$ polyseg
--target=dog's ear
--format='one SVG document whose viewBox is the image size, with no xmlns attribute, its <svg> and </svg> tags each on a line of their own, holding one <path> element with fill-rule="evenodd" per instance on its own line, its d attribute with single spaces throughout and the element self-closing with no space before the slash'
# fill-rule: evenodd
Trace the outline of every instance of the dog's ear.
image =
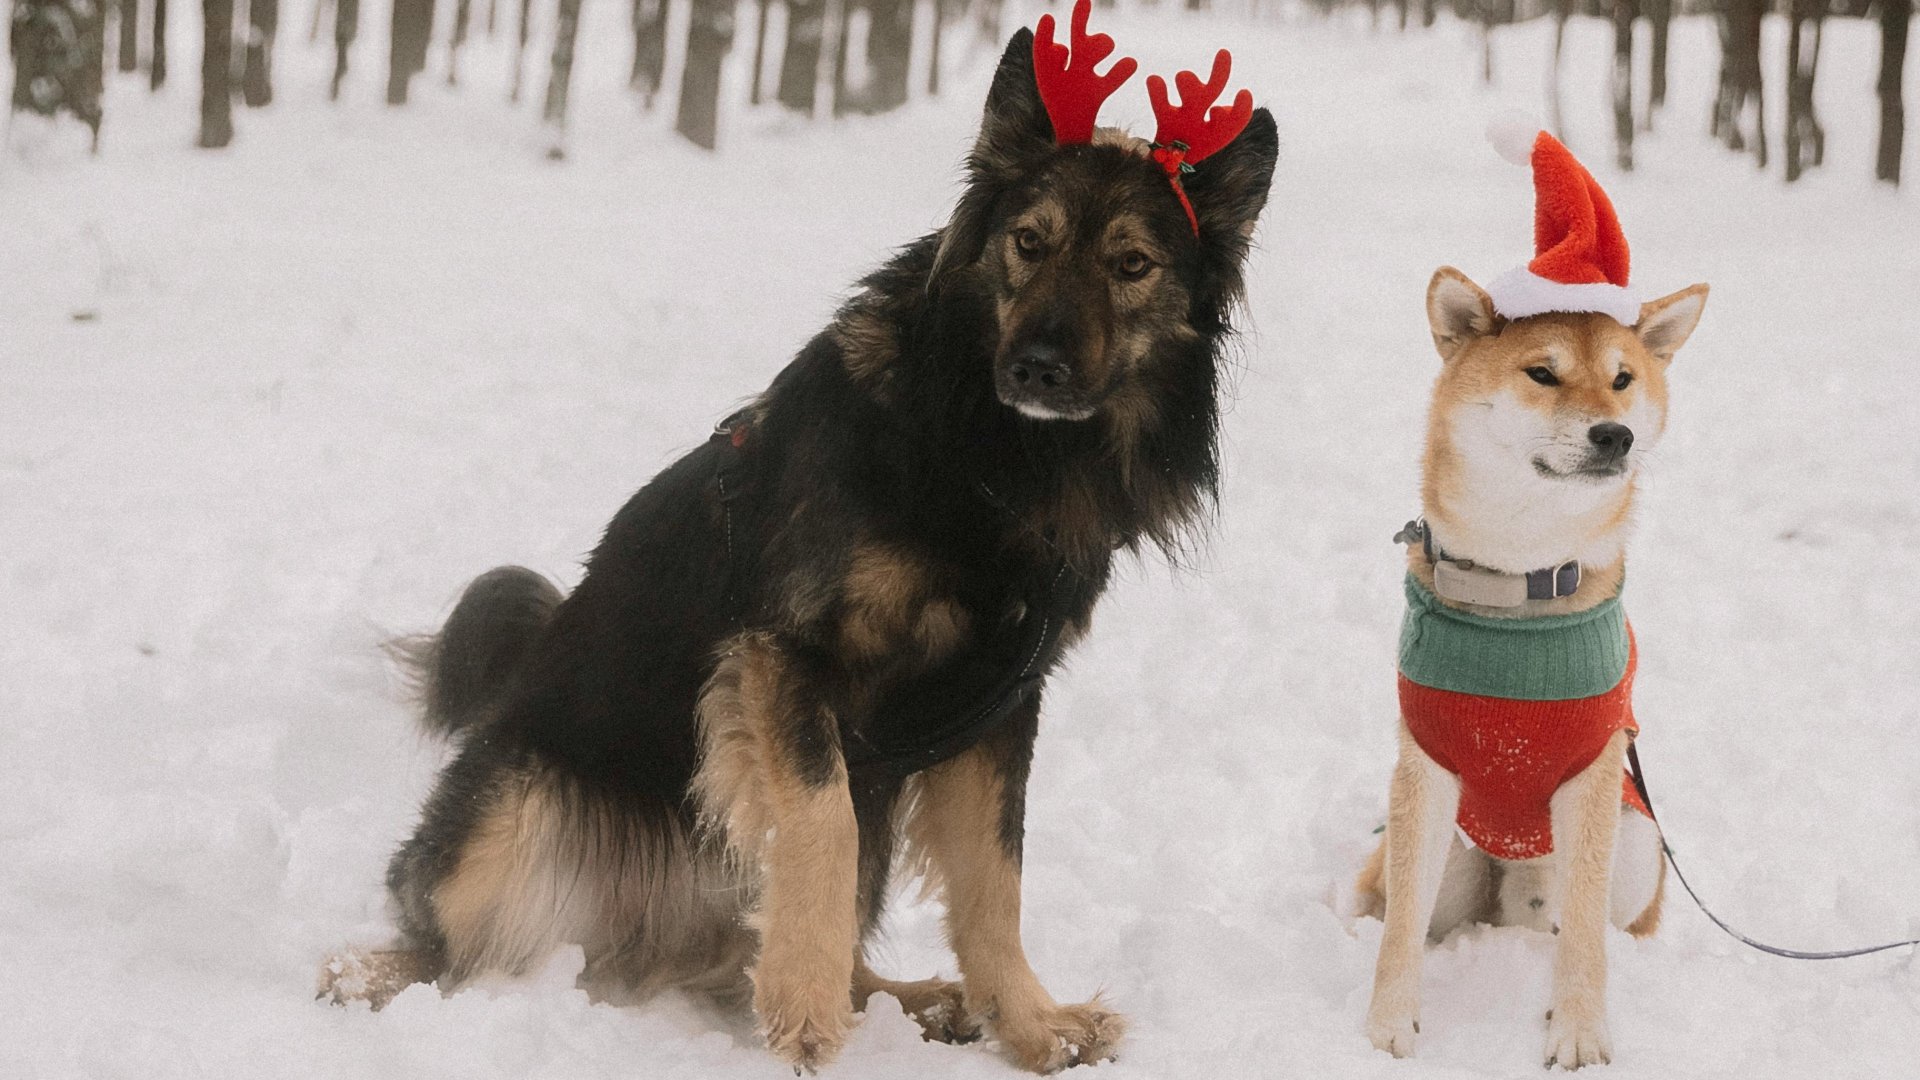
<svg viewBox="0 0 1920 1080">
<path fill-rule="evenodd" d="M 1633 329 L 1649 352 L 1663 361 L 1670 361 L 1694 330 L 1702 313 L 1709 289 L 1707 284 L 1696 284 L 1665 297 L 1641 305 L 1639 318 Z"/>
<path fill-rule="evenodd" d="M 1489 295 L 1463 273 L 1449 266 L 1438 269 L 1430 281 L 1427 296 L 1427 310 L 1434 344 L 1442 360 L 1451 360 L 1469 341 L 1497 333 L 1501 325 Z"/>
<path fill-rule="evenodd" d="M 1245 129 L 1234 140 L 1202 161 L 1183 182 L 1199 223 L 1202 238 L 1206 243 L 1226 245 L 1237 262 L 1267 201 L 1278 156 L 1278 129 L 1269 110 L 1255 109 Z"/>
<path fill-rule="evenodd" d="M 981 126 L 968 162 L 968 186 L 943 234 L 935 259 L 929 283 L 936 287 L 947 274 L 976 260 L 984 247 L 989 215 L 1001 188 L 1054 148 L 1054 132 L 1035 80 L 1032 31 L 1023 27 L 1012 36 L 1001 58 L 987 98 Z"/>
</svg>

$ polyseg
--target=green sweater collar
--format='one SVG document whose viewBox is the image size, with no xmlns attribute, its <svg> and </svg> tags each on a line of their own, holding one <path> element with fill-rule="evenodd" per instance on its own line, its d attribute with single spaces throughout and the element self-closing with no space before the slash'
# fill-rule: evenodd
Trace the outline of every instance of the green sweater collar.
<svg viewBox="0 0 1920 1080">
<path fill-rule="evenodd" d="M 1427 687 L 1483 696 L 1523 700 L 1560 700 L 1589 697 L 1609 691 L 1626 675 L 1630 645 L 1624 610 L 1618 595 L 1580 613 L 1529 618 L 1504 618 L 1476 615 L 1446 606 L 1409 573 L 1405 580 L 1407 606 L 1400 637 L 1399 670 L 1411 681 Z"/>
</svg>

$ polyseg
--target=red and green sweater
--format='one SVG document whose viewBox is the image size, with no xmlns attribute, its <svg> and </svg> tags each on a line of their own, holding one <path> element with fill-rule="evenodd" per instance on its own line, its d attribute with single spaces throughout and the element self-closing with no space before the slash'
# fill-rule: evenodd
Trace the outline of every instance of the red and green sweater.
<svg viewBox="0 0 1920 1080">
<path fill-rule="evenodd" d="M 1576 614 L 1522 619 L 1480 617 L 1447 606 L 1409 574 L 1399 652 L 1399 692 L 1402 715 L 1414 740 L 1435 762 L 1461 778 L 1458 824 L 1472 841 L 1489 854 L 1510 861 L 1540 857 L 1553 852 L 1550 800 L 1556 790 L 1594 761 L 1618 729 L 1638 730 L 1631 707 L 1631 687 L 1636 658 L 1632 635 L 1618 597 Z M 1645 814 L 1647 810 L 1623 774 L 1623 801 Z"/>
</svg>

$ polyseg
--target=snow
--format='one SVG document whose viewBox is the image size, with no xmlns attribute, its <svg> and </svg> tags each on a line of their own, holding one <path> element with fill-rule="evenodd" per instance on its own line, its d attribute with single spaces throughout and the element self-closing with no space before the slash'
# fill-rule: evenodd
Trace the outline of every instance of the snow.
<svg viewBox="0 0 1920 1080">
<path fill-rule="evenodd" d="M 415 734 L 377 641 L 437 623 L 466 579 L 496 563 L 521 562 L 567 580 L 623 497 L 772 376 L 866 267 L 945 216 L 986 82 L 990 53 L 953 42 L 951 93 L 890 117 L 817 126 L 736 110 L 717 158 L 684 147 L 625 95 L 624 10 L 588 4 L 566 164 L 542 161 L 533 108 L 506 107 L 507 35 L 470 46 L 459 91 L 440 86 L 438 54 L 405 111 L 379 105 L 385 29 L 370 17 L 341 105 L 324 102 L 331 49 L 304 42 L 305 12 L 287 19 L 272 110 L 240 113 L 229 152 L 191 150 L 195 18 L 176 24 L 176 82 L 158 100 L 113 77 L 101 158 L 87 160 L 80 130 L 21 124 L 0 167 L 0 753 L 0 1077 L 782 1077 L 743 1021 L 674 995 L 638 1007 L 591 1004 L 572 984 L 581 956 L 563 950 L 540 975 L 443 996 L 415 987 L 379 1014 L 310 1000 L 322 957 L 387 934 L 380 876 L 444 753 Z M 1127 12 L 1103 24 L 1153 72 L 1202 63 L 1221 42 L 1282 129 L 1283 161 L 1255 260 L 1225 439 L 1229 478 L 1218 535 L 1190 569 L 1129 568 L 1051 698 L 1031 791 L 1024 908 L 1029 956 L 1063 1001 L 1102 991 L 1135 1022 L 1113 1076 L 1510 1077 L 1539 1070 L 1552 939 L 1523 930 L 1472 929 L 1430 953 L 1419 1057 L 1397 1063 L 1369 1048 L 1361 1026 L 1381 926 L 1349 916 L 1345 894 L 1381 816 L 1391 758 L 1400 564 L 1388 537 L 1415 509 L 1416 458 L 1433 357 L 1420 302 L 1433 267 L 1451 262 L 1483 281 L 1527 256 L 1529 180 L 1485 146 L 1489 116 L 1539 108 L 1549 28 L 1538 22 L 1496 34 L 1497 87 L 1480 88 L 1478 30 L 1448 21 L 1428 33 L 1371 33 L 1361 19 L 1245 21 Z M 1875 28 L 1830 20 L 1820 85 L 1829 162 L 1792 189 L 1703 139 L 1716 51 L 1711 22 L 1677 23 L 1671 103 L 1628 177 L 1610 168 L 1606 25 L 1581 19 L 1570 28 L 1566 135 L 1612 193 L 1636 249 L 1636 283 L 1656 296 L 1701 279 L 1715 287 L 1701 329 L 1676 362 L 1672 430 L 1649 465 L 1628 598 L 1642 650 L 1638 710 L 1654 799 L 1696 884 L 1736 926 L 1782 945 L 1820 949 L 1920 935 L 1920 604 L 1909 571 L 1920 551 L 1919 195 L 1871 184 Z M 1920 970 L 1909 951 L 1814 965 L 1744 951 L 1673 892 L 1655 939 L 1611 938 L 1614 1077 L 1885 1077 L 1920 1060 Z M 1008 1076 L 988 1048 L 926 1045 L 889 999 L 878 998 L 831 1076 Z M 933 909 L 906 892 L 897 902 L 877 966 L 894 975 L 952 974 Z M 1136 84 L 1105 115 L 1147 128 L 1147 96 Z"/>
</svg>

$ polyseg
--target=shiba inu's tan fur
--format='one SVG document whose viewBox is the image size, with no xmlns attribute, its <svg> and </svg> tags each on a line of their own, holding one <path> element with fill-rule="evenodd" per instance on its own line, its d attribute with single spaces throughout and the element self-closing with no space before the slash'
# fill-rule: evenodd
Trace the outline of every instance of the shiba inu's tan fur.
<svg viewBox="0 0 1920 1080">
<path fill-rule="evenodd" d="M 1454 605 L 1484 616 L 1526 618 L 1584 611 L 1617 595 L 1624 576 L 1624 545 L 1632 520 L 1637 465 L 1666 428 L 1668 366 L 1697 323 L 1708 289 L 1700 284 L 1646 304 L 1632 328 L 1601 314 L 1547 314 L 1509 322 L 1498 317 L 1486 293 L 1458 271 L 1444 267 L 1433 276 L 1426 301 L 1433 338 L 1444 365 L 1434 387 L 1424 459 L 1423 510 L 1436 550 L 1493 570 L 1516 575 L 1578 558 L 1584 573 L 1573 594 L 1505 609 Z M 1556 792 L 1550 803 L 1555 854 L 1521 862 L 1499 861 L 1454 839 L 1460 780 L 1426 755 L 1402 722 L 1385 836 L 1358 882 L 1360 909 L 1386 920 L 1366 1029 L 1375 1046 L 1402 1057 L 1411 1054 L 1417 1032 L 1424 941 L 1469 920 L 1531 926 L 1557 934 L 1545 1062 L 1568 1068 L 1610 1060 L 1611 1044 L 1606 1021 L 1605 923 L 1645 935 L 1657 927 L 1665 874 L 1656 830 L 1636 814 L 1623 826 L 1619 784 L 1630 732 L 1618 731 L 1600 755 Z M 1431 591 L 1434 570 L 1417 545 L 1409 553 L 1409 570 Z M 1603 425 L 1623 425 L 1630 434 L 1603 436 Z"/>
</svg>

